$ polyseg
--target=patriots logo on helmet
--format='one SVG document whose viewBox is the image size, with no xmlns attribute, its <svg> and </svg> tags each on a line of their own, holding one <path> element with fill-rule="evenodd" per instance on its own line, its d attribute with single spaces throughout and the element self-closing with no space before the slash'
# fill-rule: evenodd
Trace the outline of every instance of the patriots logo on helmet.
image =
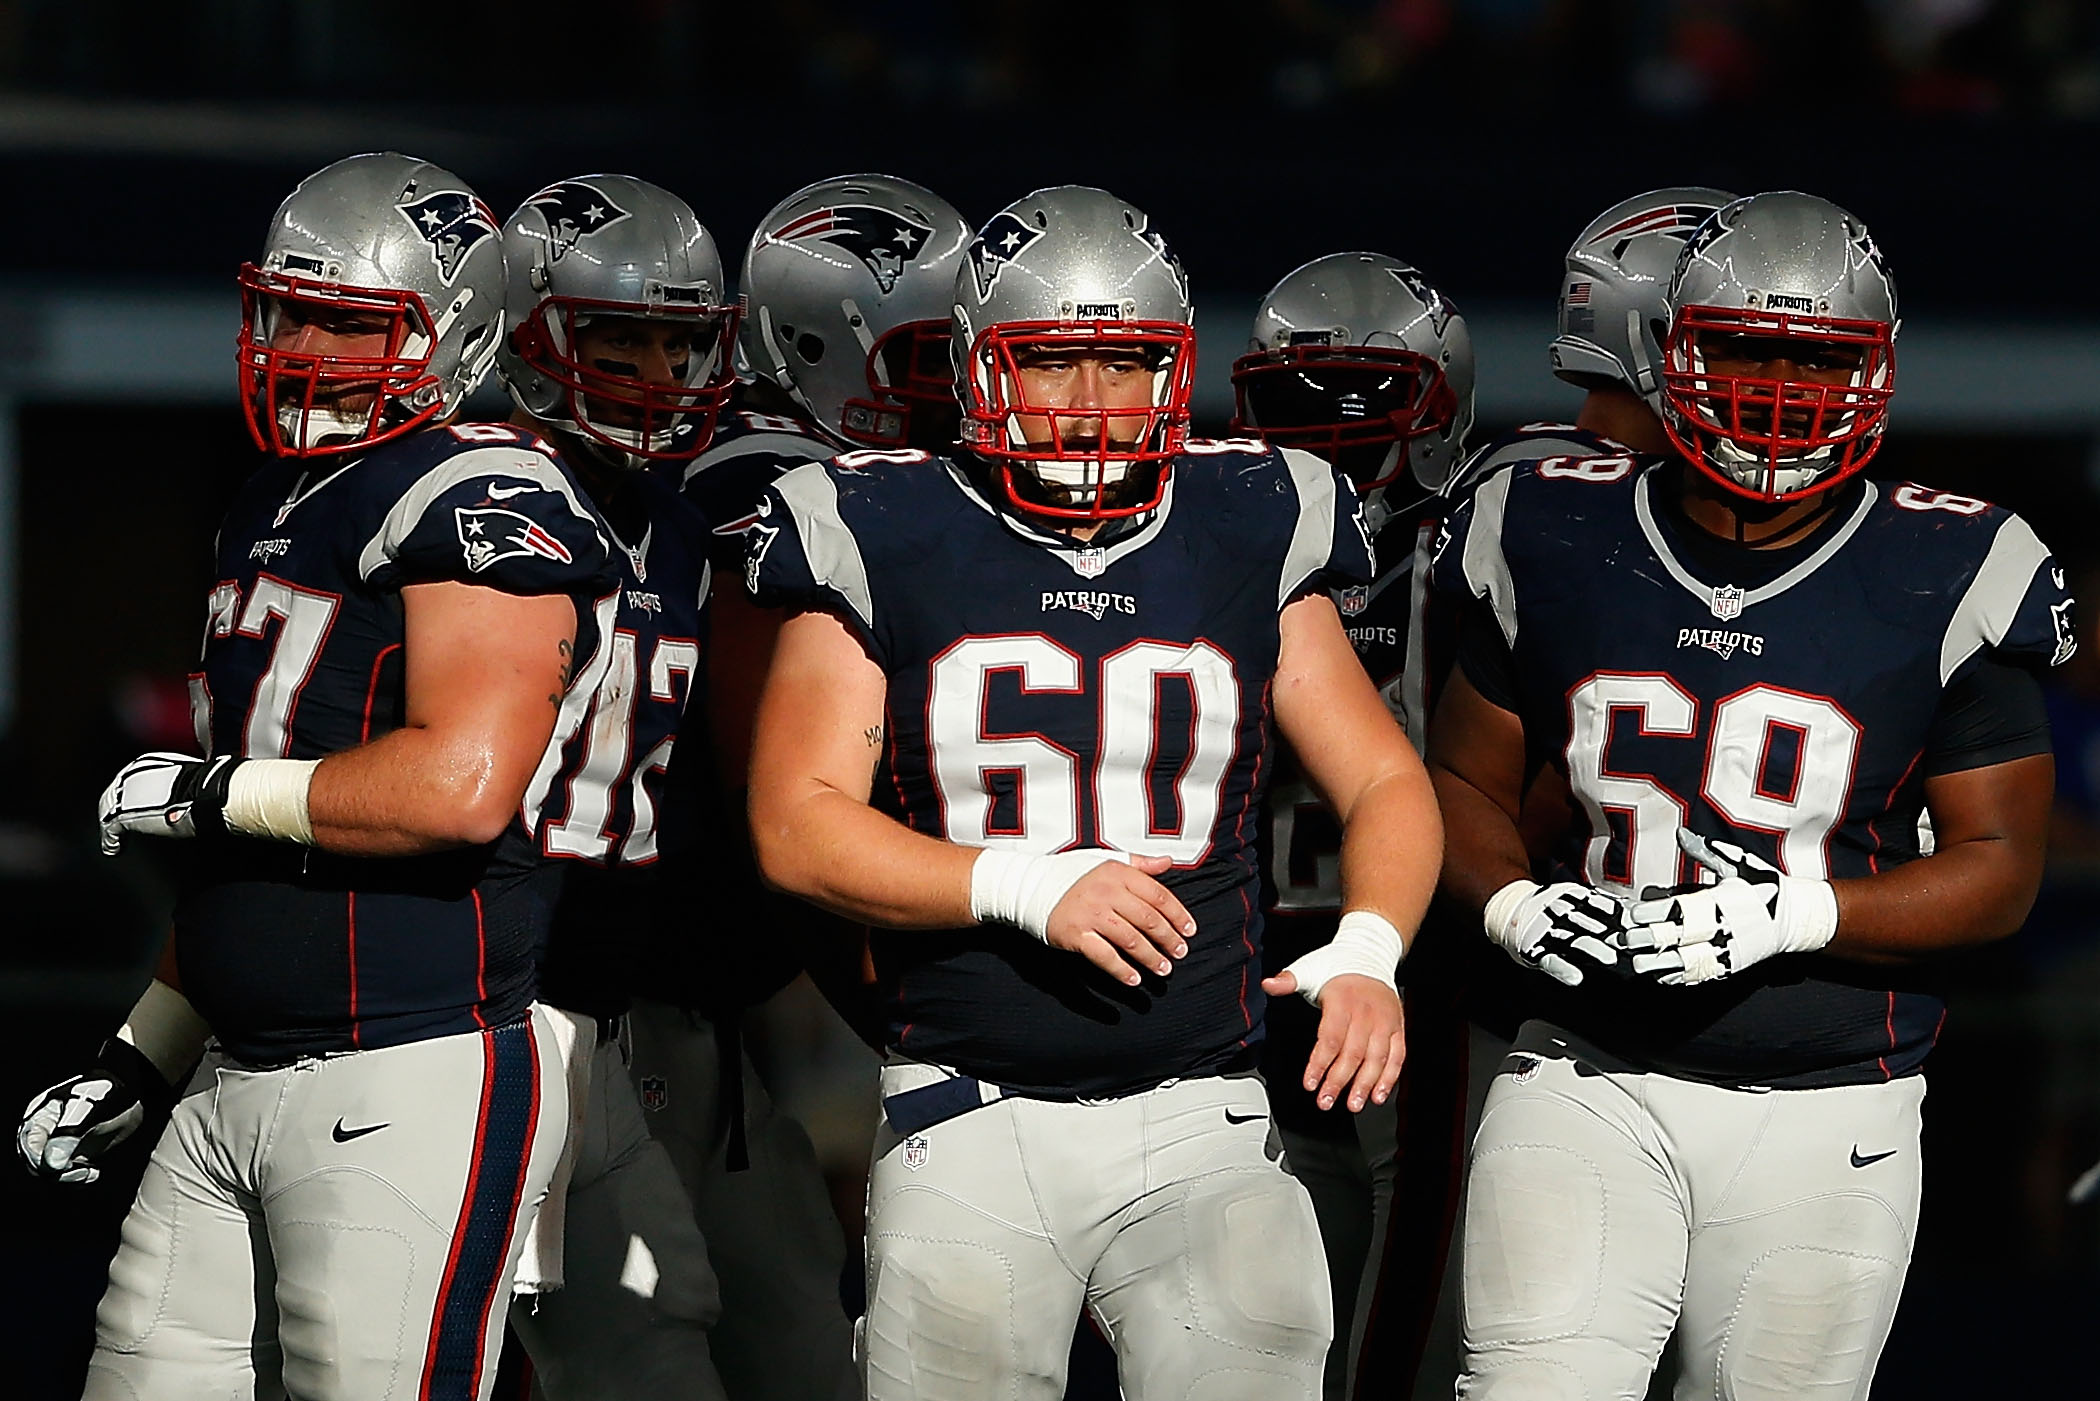
<svg viewBox="0 0 2100 1401">
<path fill-rule="evenodd" d="M 1623 258 L 1626 249 L 1635 238 L 1659 234 L 1687 240 L 1719 207 L 1711 204 L 1678 204 L 1647 210 L 1628 217 L 1600 231 L 1590 242 L 1591 248 L 1609 241 L 1613 244 L 1609 255 L 1615 260 Z"/>
<path fill-rule="evenodd" d="M 1002 269 L 1042 235 L 1042 230 L 1030 226 L 1010 212 L 1001 212 L 986 225 L 969 249 L 979 304 L 987 301 Z"/>
<path fill-rule="evenodd" d="M 425 241 L 444 285 L 451 286 L 472 249 L 486 238 L 498 236 L 498 222 L 490 209 L 472 194 L 457 190 L 442 190 L 394 206 Z"/>
<path fill-rule="evenodd" d="M 1442 337 L 1457 308 L 1429 283 L 1419 271 L 1411 267 L 1387 268 L 1390 275 L 1420 301 L 1426 308 L 1435 334 Z"/>
<path fill-rule="evenodd" d="M 550 230 L 549 253 L 551 261 L 558 261 L 583 239 L 632 216 L 597 188 L 581 182 L 565 181 L 546 188 L 529 199 L 527 205 L 541 210 Z"/>
<path fill-rule="evenodd" d="M 934 233 L 933 227 L 908 217 L 870 205 L 845 205 L 815 210 L 795 218 L 768 236 L 776 242 L 815 240 L 834 246 L 855 257 L 868 267 L 885 295 L 892 293 L 906 265 L 918 256 Z"/>
</svg>

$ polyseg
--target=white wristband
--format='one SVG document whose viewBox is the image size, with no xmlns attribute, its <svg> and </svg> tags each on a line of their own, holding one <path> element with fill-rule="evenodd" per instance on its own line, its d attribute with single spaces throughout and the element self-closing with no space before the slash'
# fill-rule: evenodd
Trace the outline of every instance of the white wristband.
<svg viewBox="0 0 2100 1401">
<path fill-rule="evenodd" d="M 1298 993 L 1317 1008 L 1323 987 L 1334 977 L 1353 974 L 1370 977 L 1397 991 L 1396 971 L 1405 954 L 1405 943 L 1397 928 L 1379 914 L 1368 910 L 1351 910 L 1342 915 L 1332 941 L 1295 959 L 1285 970 L 1295 977 Z"/>
<path fill-rule="evenodd" d="M 1513 947 L 1514 933 L 1512 927 L 1523 904 L 1544 888 L 1538 883 L 1525 878 L 1510 882 L 1496 891 L 1488 900 L 1483 910 L 1482 923 L 1485 931 L 1496 943 L 1505 947 Z"/>
<path fill-rule="evenodd" d="M 1047 923 L 1054 908 L 1075 883 L 1089 871 L 1110 861 L 1129 862 L 1128 854 L 1104 849 L 1084 849 L 1044 855 L 986 849 L 981 850 L 971 869 L 970 902 L 972 916 L 981 923 L 997 922 L 1012 925 L 1043 941 L 1048 941 Z"/>
<path fill-rule="evenodd" d="M 177 1085 L 201 1053 L 209 1036 L 209 1028 L 182 994 L 157 979 L 151 982 L 115 1035 L 147 1057 L 170 1085 Z"/>
<path fill-rule="evenodd" d="M 222 817 L 229 830 L 251 836 L 312 845 L 314 840 L 309 810 L 309 789 L 318 760 L 262 759 L 241 763 L 231 774 Z"/>
</svg>

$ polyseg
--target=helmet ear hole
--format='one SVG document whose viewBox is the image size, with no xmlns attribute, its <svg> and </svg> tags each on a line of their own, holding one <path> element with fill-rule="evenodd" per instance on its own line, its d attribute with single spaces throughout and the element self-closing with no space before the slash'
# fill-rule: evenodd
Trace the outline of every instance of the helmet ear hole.
<svg viewBox="0 0 2100 1401">
<path fill-rule="evenodd" d="M 813 334 L 803 334 L 795 339 L 794 346 L 796 352 L 806 364 L 815 365 L 821 361 L 825 352 L 825 343 L 822 338 Z"/>
</svg>

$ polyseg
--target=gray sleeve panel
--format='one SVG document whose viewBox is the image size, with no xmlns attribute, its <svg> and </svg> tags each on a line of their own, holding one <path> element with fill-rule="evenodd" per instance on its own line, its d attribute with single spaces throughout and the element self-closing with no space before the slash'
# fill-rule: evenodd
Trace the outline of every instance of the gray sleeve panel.
<svg viewBox="0 0 2100 1401">
<path fill-rule="evenodd" d="M 1999 645 L 2012 625 L 2038 568 L 2048 559 L 2048 550 L 2022 518 L 2010 514 L 2001 524 L 1985 558 L 1949 620 L 1942 644 L 1938 669 L 1943 686 L 1958 668 L 1981 648 Z"/>
<path fill-rule="evenodd" d="M 1473 517 L 1465 539 L 1462 558 L 1463 573 L 1470 591 L 1490 603 L 1507 646 L 1514 647 L 1518 624 L 1512 577 L 1502 546 L 1504 518 L 1513 469 L 1500 469 L 1477 489 L 1472 500 Z"/>
<path fill-rule="evenodd" d="M 840 514 L 836 483 L 822 463 L 809 463 L 783 474 L 774 484 L 795 518 L 805 557 L 815 581 L 836 591 L 854 611 L 865 628 L 874 629 L 872 595 L 863 558 L 857 541 Z"/>
<path fill-rule="evenodd" d="M 760 454 L 798 462 L 824 462 L 846 450 L 833 448 L 812 438 L 785 432 L 763 432 L 735 438 L 724 444 L 710 448 L 686 466 L 681 477 L 681 485 L 690 484 L 694 478 L 711 468 L 741 457 Z"/>
<path fill-rule="evenodd" d="M 1333 549 L 1336 490 L 1332 468 L 1325 461 L 1302 449 L 1284 448 L 1280 454 L 1291 475 L 1300 507 L 1281 569 L 1277 605 L 1279 610 L 1289 603 L 1309 577 L 1326 567 Z"/>
<path fill-rule="evenodd" d="M 514 446 L 492 445 L 458 452 L 431 468 L 396 501 L 359 555 L 358 577 L 368 580 L 395 555 L 433 503 L 450 490 L 476 478 L 534 482 L 544 491 L 560 495 L 578 519 L 591 523 L 596 534 L 596 514 L 582 500 L 564 473 L 543 454 Z"/>
</svg>

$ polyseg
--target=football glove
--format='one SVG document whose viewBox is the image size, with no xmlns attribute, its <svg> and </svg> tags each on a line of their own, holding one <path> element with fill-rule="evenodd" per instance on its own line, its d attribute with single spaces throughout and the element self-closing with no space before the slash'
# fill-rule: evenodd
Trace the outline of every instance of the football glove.
<svg viewBox="0 0 2100 1401">
<path fill-rule="evenodd" d="M 1714 876 L 1717 883 L 1683 888 L 1637 902 L 1631 909 L 1631 924 L 1616 941 L 1630 955 L 1633 975 L 1667 985 L 1695 985 L 1736 974 L 1778 954 L 1816 951 L 1829 943 L 1837 929 L 1835 892 L 1828 881 L 1790 876 L 1769 862 L 1726 840 L 1706 839 L 1682 827 L 1676 835 L 1680 849 Z"/>
<path fill-rule="evenodd" d="M 1482 915 L 1487 935 L 1520 962 L 1572 987 L 1583 982 L 1585 968 L 1618 971 L 1621 955 L 1613 938 L 1627 928 L 1626 908 L 1611 895 L 1571 880 L 1544 886 L 1526 879 L 1506 884 L 1489 899 Z"/>
<path fill-rule="evenodd" d="M 63 1183 L 84 1184 L 96 1182 L 110 1153 L 133 1136 L 146 1121 L 149 1109 L 165 1110 L 173 1105 L 174 1091 L 147 1057 L 128 1042 L 114 1036 L 105 1042 L 93 1069 L 48 1088 L 29 1102 L 18 1130 L 17 1147 L 24 1164 L 32 1175 Z"/>
<path fill-rule="evenodd" d="M 102 854 L 116 856 L 125 834 L 136 833 L 166 837 L 188 837 L 225 832 L 223 816 L 231 775 L 245 761 L 228 755 L 207 759 L 167 752 L 147 752 L 126 764 L 101 794 L 99 809 Z"/>
</svg>

